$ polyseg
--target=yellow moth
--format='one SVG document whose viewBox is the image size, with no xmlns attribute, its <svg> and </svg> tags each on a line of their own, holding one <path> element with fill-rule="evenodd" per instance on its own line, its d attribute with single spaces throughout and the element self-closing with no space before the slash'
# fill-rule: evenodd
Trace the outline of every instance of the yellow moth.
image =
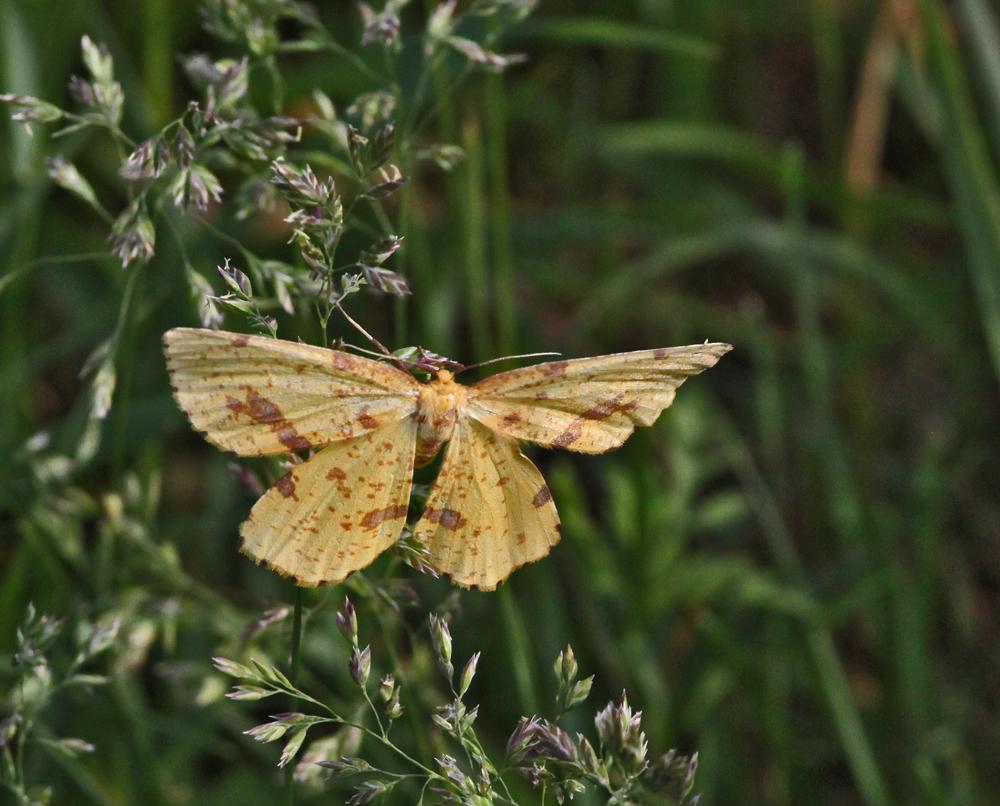
<svg viewBox="0 0 1000 806">
<path fill-rule="evenodd" d="M 241 551 L 307 587 L 339 581 L 368 564 L 398 539 L 406 520 L 414 467 L 429 463 L 447 441 L 442 467 L 413 533 L 422 537 L 435 565 L 460 585 L 492 590 L 518 566 L 545 556 L 560 537 L 560 523 L 551 494 L 540 472 L 518 448 L 518 439 L 593 454 L 619 447 L 637 426 L 651 426 L 686 378 L 714 365 L 731 345 L 714 343 L 548 362 L 496 374 L 471 386 L 460 385 L 447 370 L 425 384 L 393 365 L 334 350 L 258 336 L 179 327 L 164 334 L 167 361 L 177 401 L 195 426 L 216 446 L 243 456 L 272 455 L 309 449 L 316 453 L 284 476 L 257 502 L 241 529 Z"/>
</svg>

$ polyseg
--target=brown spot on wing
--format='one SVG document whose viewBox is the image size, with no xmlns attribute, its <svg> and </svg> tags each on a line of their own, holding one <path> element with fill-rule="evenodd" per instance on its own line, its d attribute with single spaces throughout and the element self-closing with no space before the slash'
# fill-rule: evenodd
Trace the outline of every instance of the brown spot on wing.
<svg viewBox="0 0 1000 806">
<path fill-rule="evenodd" d="M 330 362 L 335 369 L 342 370 L 350 369 L 352 363 L 349 356 L 345 353 L 341 351 L 336 351 L 330 350 Z"/>
<path fill-rule="evenodd" d="M 511 412 L 504 417 L 502 421 L 502 425 L 507 426 L 511 426 L 521 421 L 521 416 L 515 412 Z"/>
<path fill-rule="evenodd" d="M 538 365 L 540 369 L 545 376 L 551 376 L 564 374 L 568 366 L 568 361 L 558 361 L 556 362 L 551 362 Z"/>
<path fill-rule="evenodd" d="M 569 425 L 551 444 L 557 447 L 566 447 L 574 442 L 582 436 L 582 426 L 580 421 L 576 420 Z"/>
<path fill-rule="evenodd" d="M 637 403 L 633 400 L 623 404 L 624 395 L 620 394 L 608 400 L 601 401 L 596 405 L 584 412 L 581 417 L 585 419 L 596 420 L 604 419 L 618 412 L 627 412 L 635 408 Z"/>
<path fill-rule="evenodd" d="M 552 501 L 553 500 L 551 492 L 547 485 L 543 485 L 531 502 L 536 509 Z"/>
<path fill-rule="evenodd" d="M 510 482 L 511 478 L 504 476 L 506 477 L 501 477 L 498 481 L 496 486 L 503 486 Z"/>
<path fill-rule="evenodd" d="M 245 334 L 240 334 L 235 337 L 232 341 L 232 345 L 236 347 L 242 347 L 247 345 L 249 341 L 249 336 Z"/>
<path fill-rule="evenodd" d="M 247 400 L 245 404 L 236 401 L 237 405 L 227 404 L 231 409 L 245 415 L 258 422 L 268 424 L 276 424 L 284 421 L 284 417 L 279 407 L 273 402 L 263 397 L 253 387 L 247 387 Z"/>
<path fill-rule="evenodd" d="M 286 424 L 276 431 L 276 435 L 281 443 L 291 450 L 300 450 L 312 447 L 310 441 L 299 434 L 293 426 Z"/>
<path fill-rule="evenodd" d="M 298 502 L 298 498 L 294 495 L 296 487 L 291 471 L 274 483 L 275 488 L 283 497 L 287 498 L 291 497 Z"/>
<path fill-rule="evenodd" d="M 580 417 L 569 424 L 562 433 L 553 440 L 551 445 L 557 447 L 567 447 L 577 440 L 582 436 L 583 425 L 586 420 L 602 420 L 621 412 L 629 412 L 636 408 L 637 400 L 631 400 L 624 402 L 624 394 L 619 394 L 612 398 L 601 401 L 586 411 L 582 413 Z"/>
<path fill-rule="evenodd" d="M 384 522 L 406 517 L 408 510 L 407 505 L 398 505 L 378 510 L 374 510 L 367 513 L 363 516 L 360 523 L 363 528 L 373 528 Z"/>
<path fill-rule="evenodd" d="M 357 420 L 361 426 L 367 430 L 373 430 L 379 427 L 379 423 L 378 420 L 368 414 L 366 410 L 362 410 Z"/>
<path fill-rule="evenodd" d="M 331 469 L 327 472 L 326 477 L 329 480 L 335 480 L 342 481 L 347 478 L 346 474 L 340 467 L 336 467 Z"/>
<path fill-rule="evenodd" d="M 449 509 L 427 509 L 424 514 L 424 518 L 433 523 L 437 523 L 446 529 L 456 530 L 464 526 L 468 522 L 459 512 Z"/>
<path fill-rule="evenodd" d="M 310 441 L 298 433 L 295 427 L 286 419 L 278 406 L 272 401 L 260 395 L 254 387 L 246 386 L 246 403 L 231 396 L 227 397 L 226 407 L 237 416 L 246 416 L 258 423 L 268 425 L 275 434 L 278 440 L 290 451 L 305 449 L 313 447 Z"/>
</svg>

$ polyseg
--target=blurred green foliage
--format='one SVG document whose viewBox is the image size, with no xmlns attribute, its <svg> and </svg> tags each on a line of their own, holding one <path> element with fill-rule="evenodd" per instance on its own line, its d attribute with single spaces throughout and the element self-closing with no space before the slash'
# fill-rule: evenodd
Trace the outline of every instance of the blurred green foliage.
<svg viewBox="0 0 1000 806">
<path fill-rule="evenodd" d="M 387 266 L 407 278 L 413 298 L 355 293 L 350 313 L 387 346 L 419 345 L 468 363 L 517 352 L 557 350 L 569 357 L 711 340 L 736 346 L 716 368 L 686 385 L 673 407 L 614 454 L 592 457 L 535 451 L 564 521 L 563 540 L 549 558 L 519 570 L 497 593 L 462 592 L 385 560 L 347 583 L 383 663 L 401 665 L 425 706 L 442 704 L 424 626 L 428 612 L 449 614 L 458 662 L 482 652 L 471 695 L 479 704 L 478 737 L 499 752 L 522 715 L 552 716 L 551 661 L 571 642 L 596 704 L 629 695 L 654 752 L 700 753 L 695 790 L 705 804 L 988 804 L 1000 801 L 1000 605 L 1000 16 L 986 0 L 857 2 L 741 0 L 543 0 L 533 15 L 505 31 L 499 51 L 529 56 L 501 73 L 465 70 L 459 54 L 428 76 L 415 38 L 436 4 L 430 0 L 404 9 L 404 47 L 395 55 L 400 98 L 428 98 L 399 158 L 436 146 L 460 146 L 464 156 L 452 170 L 407 161 L 408 181 L 367 224 L 374 238 L 388 224 L 406 240 Z M 214 655 L 286 664 L 294 590 L 236 552 L 237 528 L 253 501 L 222 456 L 192 433 L 171 399 L 159 338 L 168 327 L 198 323 L 192 273 L 225 292 L 215 266 L 257 258 L 301 265 L 280 215 L 238 218 L 230 195 L 243 176 L 220 167 L 222 204 L 156 216 L 156 256 L 123 269 L 108 243 L 109 223 L 134 201 L 117 173 L 123 154 L 95 128 L 51 139 L 52 124 L 8 121 L 0 133 L 0 677 L 5 706 L 0 742 L 13 760 L 28 718 L 34 737 L 18 760 L 29 797 L 61 804 L 281 803 L 280 750 L 243 734 L 278 709 L 225 700 L 228 681 L 211 666 Z M 317 3 L 318 19 L 335 40 L 314 52 L 207 32 L 194 1 L 0 0 L 0 90 L 70 108 L 69 76 L 86 74 L 80 37 L 106 44 L 124 95 L 120 131 L 137 144 L 179 116 L 201 91 L 181 69 L 177 54 L 251 60 L 246 95 L 262 115 L 315 115 L 318 88 L 339 111 L 374 86 L 382 51 L 360 44 L 363 21 L 354 3 Z M 300 685 L 321 701 L 345 701 L 349 652 L 333 625 L 343 590 L 307 591 Z M 61 155 L 92 187 L 93 200 L 50 179 L 43 158 Z M 274 307 L 281 337 L 321 340 L 312 312 L 291 316 Z M 307 137 L 298 155 L 340 180 L 346 165 Z M 309 21 L 287 19 L 276 28 L 286 42 L 306 36 Z M 336 801 L 347 791 L 302 787 L 302 802 Z M 360 339 L 334 315 L 329 335 Z M 268 8 L 269 2 L 218 3 L 213 8 Z M 566 729 L 585 730 L 576 710 Z"/>
</svg>

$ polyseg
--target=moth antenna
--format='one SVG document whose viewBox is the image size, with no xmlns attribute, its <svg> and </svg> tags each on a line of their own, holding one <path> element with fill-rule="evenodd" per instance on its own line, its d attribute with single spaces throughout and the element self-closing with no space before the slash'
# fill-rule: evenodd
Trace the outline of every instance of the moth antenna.
<svg viewBox="0 0 1000 806">
<path fill-rule="evenodd" d="M 501 361 L 528 358 L 550 356 L 558 356 L 562 353 L 554 352 L 537 352 L 537 353 L 513 355 L 509 356 L 504 356 L 491 359 L 471 365 L 465 367 L 462 371 L 476 368 Z"/>
<path fill-rule="evenodd" d="M 386 354 L 377 351 L 365 349 L 353 344 L 347 343 L 343 343 L 343 350 L 351 350 L 363 354 L 379 358 L 386 357 Z M 429 371 L 420 366 L 418 362 L 414 362 L 393 354 L 388 354 L 388 357 L 392 358 L 395 363 L 402 367 L 411 367 L 418 370 Z"/>
<path fill-rule="evenodd" d="M 420 371 L 433 373 L 434 370 L 416 361 L 411 361 L 391 353 L 388 349 L 370 334 L 357 322 L 345 312 L 339 301 L 333 304 L 350 323 L 381 351 L 381 353 L 369 350 L 352 345 L 344 344 L 343 347 L 349 347 L 358 352 L 378 357 L 388 357 L 401 368 L 405 369 L 409 367 Z M 456 362 L 449 362 L 456 366 L 456 371 L 463 371 L 466 367 Z"/>
<path fill-rule="evenodd" d="M 350 350 L 359 353 L 379 358 L 383 358 L 387 356 L 384 353 L 373 350 L 366 349 L 350 343 L 344 342 L 341 349 L 345 350 Z M 397 363 L 402 362 L 400 358 L 396 356 L 391 356 Z"/>
<path fill-rule="evenodd" d="M 370 334 L 344 310 L 339 300 L 334 303 L 335 306 L 345 318 L 351 324 L 372 343 L 381 350 L 384 355 L 393 359 L 394 357 L 391 352 L 374 337 Z"/>
<path fill-rule="evenodd" d="M 374 337 L 370 334 L 356 321 L 349 315 L 345 311 L 338 300 L 333 304 L 347 320 L 351 324 L 363 335 L 380 350 L 384 356 L 391 359 L 402 366 L 400 360 L 395 356 L 383 345 Z M 370 351 L 363 351 L 372 354 L 379 355 Z"/>
</svg>

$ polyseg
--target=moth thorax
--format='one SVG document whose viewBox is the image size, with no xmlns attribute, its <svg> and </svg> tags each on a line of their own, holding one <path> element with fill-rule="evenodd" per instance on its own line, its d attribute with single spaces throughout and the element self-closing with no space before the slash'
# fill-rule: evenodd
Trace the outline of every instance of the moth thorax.
<svg viewBox="0 0 1000 806">
<path fill-rule="evenodd" d="M 421 386 L 416 419 L 418 426 L 415 462 L 418 467 L 429 463 L 438 452 L 442 444 L 450 438 L 458 418 L 460 409 L 464 407 L 467 388 L 455 382 L 451 373 L 441 372 L 435 380 Z"/>
</svg>

